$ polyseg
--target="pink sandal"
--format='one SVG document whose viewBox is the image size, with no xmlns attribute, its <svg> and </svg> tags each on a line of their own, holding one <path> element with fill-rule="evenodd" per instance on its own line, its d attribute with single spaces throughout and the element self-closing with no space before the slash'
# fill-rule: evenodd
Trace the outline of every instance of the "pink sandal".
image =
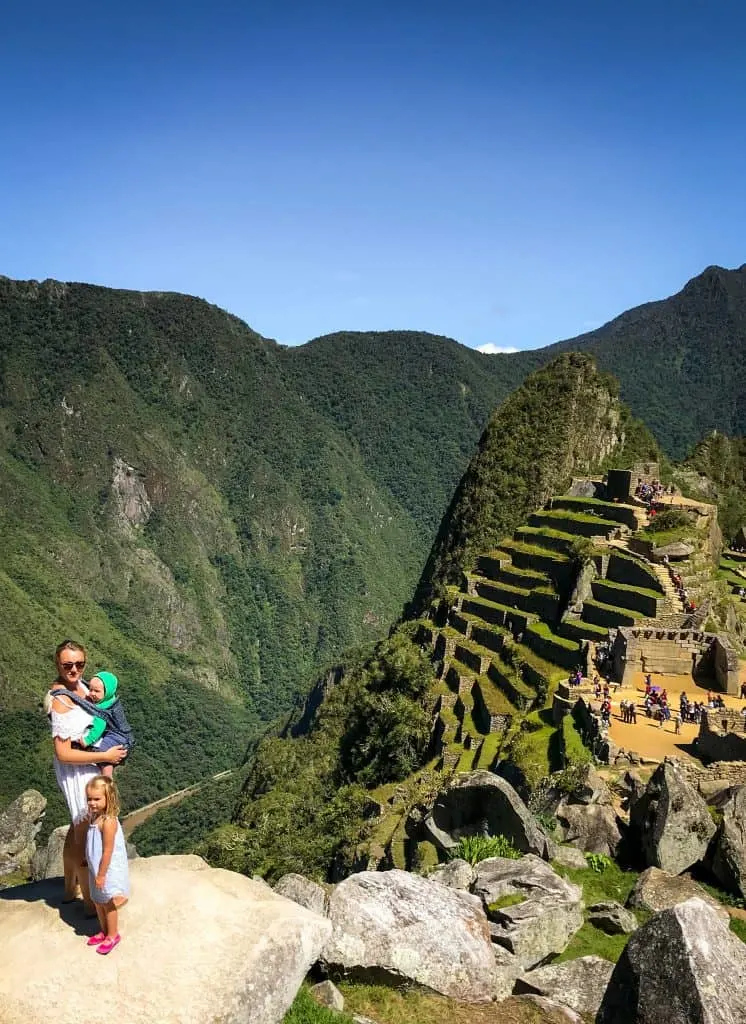
<svg viewBox="0 0 746 1024">
<path fill-rule="evenodd" d="M 102 955 L 107 955 L 121 942 L 121 936 L 118 934 L 111 939 L 105 938 L 103 942 L 97 947 L 96 952 Z"/>
<path fill-rule="evenodd" d="M 86 944 L 88 946 L 97 946 L 104 942 L 106 938 L 106 934 L 101 931 L 96 934 L 88 938 Z"/>
</svg>

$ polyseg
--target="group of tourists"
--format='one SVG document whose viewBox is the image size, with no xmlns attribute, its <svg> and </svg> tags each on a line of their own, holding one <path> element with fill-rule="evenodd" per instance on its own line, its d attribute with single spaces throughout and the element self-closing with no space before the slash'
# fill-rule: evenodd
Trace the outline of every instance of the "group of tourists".
<svg viewBox="0 0 746 1024">
<path fill-rule="evenodd" d="M 573 687 L 582 685 L 584 677 L 581 666 L 571 672 L 568 678 L 568 684 L 571 688 Z"/>
<path fill-rule="evenodd" d="M 51 722 L 56 780 L 67 804 L 71 822 L 63 848 L 64 880 L 64 903 L 71 903 L 82 896 L 87 917 L 98 917 L 99 932 L 87 938 L 87 944 L 103 956 L 109 954 L 120 942 L 119 911 L 129 897 L 127 853 L 123 831 L 118 819 L 120 804 L 113 771 L 128 755 L 134 744 L 132 733 L 118 697 L 118 678 L 108 671 L 100 671 L 87 682 L 83 678 L 87 662 L 86 649 L 74 640 L 65 640 L 57 648 L 55 654 L 57 676 L 45 697 L 44 706 Z"/>
<path fill-rule="evenodd" d="M 620 703 L 620 709 L 621 719 L 624 723 L 631 724 L 637 724 L 637 709 L 635 699 L 623 700 Z"/>
<path fill-rule="evenodd" d="M 681 575 L 672 568 L 669 562 L 668 556 L 664 556 L 663 561 L 668 570 L 670 578 L 677 591 L 678 596 L 682 603 L 686 612 L 690 614 L 696 610 L 696 604 L 690 598 L 688 592 L 685 587 Z"/>
<path fill-rule="evenodd" d="M 635 497 L 649 505 L 659 500 L 667 493 L 674 493 L 674 489 L 673 485 L 668 489 L 658 480 L 656 479 L 649 483 L 639 481 L 635 490 Z"/>
</svg>

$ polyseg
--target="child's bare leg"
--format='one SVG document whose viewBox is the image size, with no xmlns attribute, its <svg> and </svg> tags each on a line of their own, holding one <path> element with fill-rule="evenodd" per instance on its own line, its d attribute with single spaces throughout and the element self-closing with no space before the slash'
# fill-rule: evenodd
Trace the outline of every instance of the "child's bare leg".
<svg viewBox="0 0 746 1024">
<path fill-rule="evenodd" d="M 104 910 L 104 906 L 100 904 L 95 905 L 100 927 L 100 929 L 106 936 L 107 932 L 107 923 L 106 916 Z"/>
<path fill-rule="evenodd" d="M 97 910 L 100 910 L 104 919 L 103 929 L 108 939 L 114 939 L 118 933 L 118 910 L 113 900 L 109 900 L 105 905 L 97 906 Z"/>
<path fill-rule="evenodd" d="M 114 766 L 110 764 L 99 765 L 101 775 L 107 778 L 113 778 Z"/>
<path fill-rule="evenodd" d="M 75 852 L 78 862 L 78 882 L 80 886 L 84 902 L 86 914 L 92 916 L 96 910 L 90 896 L 88 867 L 85 861 L 87 823 L 83 822 L 73 826 L 75 834 Z"/>
</svg>

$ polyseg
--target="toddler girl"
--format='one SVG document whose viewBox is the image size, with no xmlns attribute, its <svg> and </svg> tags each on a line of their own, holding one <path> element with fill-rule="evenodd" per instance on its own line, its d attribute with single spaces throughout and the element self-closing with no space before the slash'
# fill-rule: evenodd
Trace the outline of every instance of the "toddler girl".
<svg viewBox="0 0 746 1024">
<path fill-rule="evenodd" d="M 121 940 L 118 930 L 118 910 L 128 901 L 129 887 L 127 854 L 124 836 L 118 817 L 120 804 L 116 784 L 108 777 L 97 775 L 85 786 L 90 821 L 87 835 L 86 854 L 89 871 L 91 898 L 95 905 L 101 929 L 98 933 L 87 940 L 87 945 L 96 947 L 97 953 L 104 955 L 110 953 Z"/>
</svg>

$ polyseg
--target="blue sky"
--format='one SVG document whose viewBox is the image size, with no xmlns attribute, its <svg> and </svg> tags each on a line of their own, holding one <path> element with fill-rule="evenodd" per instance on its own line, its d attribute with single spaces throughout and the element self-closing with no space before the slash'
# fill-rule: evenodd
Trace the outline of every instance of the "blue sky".
<svg viewBox="0 0 746 1024">
<path fill-rule="evenodd" d="M 42 3 L 6 8 L 0 42 L 0 89 L 4 110 L 0 149 L 0 273 L 19 278 L 82 280 L 111 286 L 194 293 L 231 310 L 264 335 L 295 344 L 337 329 L 418 329 L 447 334 L 471 346 L 534 348 L 597 326 L 630 306 L 672 293 L 711 262 L 734 267 L 746 262 L 745 14 L 736 2 L 545 2 L 362 0 L 162 2 Z"/>
</svg>

